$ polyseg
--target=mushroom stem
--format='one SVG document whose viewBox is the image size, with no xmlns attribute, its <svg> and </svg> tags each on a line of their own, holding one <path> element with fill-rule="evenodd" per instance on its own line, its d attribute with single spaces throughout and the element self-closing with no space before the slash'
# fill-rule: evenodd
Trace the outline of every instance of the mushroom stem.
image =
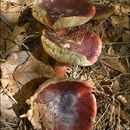
<svg viewBox="0 0 130 130">
<path fill-rule="evenodd" d="M 55 31 L 58 36 L 58 37 L 62 37 L 63 36 L 67 33 L 67 29 L 65 28 L 59 28 L 61 29 L 56 29 Z"/>
<path fill-rule="evenodd" d="M 68 66 L 67 64 L 56 61 L 54 68 L 54 73 L 55 71 L 54 77 L 64 77 L 65 74 L 67 70 Z"/>
</svg>

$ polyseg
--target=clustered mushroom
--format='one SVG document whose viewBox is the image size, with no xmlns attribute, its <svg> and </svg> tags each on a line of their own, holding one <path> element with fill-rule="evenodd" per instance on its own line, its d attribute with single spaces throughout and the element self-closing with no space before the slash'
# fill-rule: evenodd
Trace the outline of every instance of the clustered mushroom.
<svg viewBox="0 0 130 130">
<path fill-rule="evenodd" d="M 35 0 L 33 10 L 33 15 L 37 20 L 53 29 L 68 27 L 72 27 L 81 25 L 85 23 L 91 19 L 94 15 L 95 13 L 95 9 L 94 5 L 89 2 L 85 0 Z"/>
<path fill-rule="evenodd" d="M 96 20 L 98 20 L 105 19 L 111 15 L 112 15 L 113 11 L 114 13 L 115 7 L 113 6 L 109 6 L 111 7 L 104 5 L 98 4 L 94 4 L 95 8 L 96 8 L 96 12 L 93 18 L 91 19 Z"/>
<path fill-rule="evenodd" d="M 55 65 L 55 70 L 56 74 L 59 72 L 56 71 L 60 69 L 60 70 L 59 73 L 64 72 L 63 75 L 59 74 L 59 75 L 64 76 L 65 71 L 66 72 L 68 64 L 71 64 L 85 66 L 89 66 L 96 62 L 97 58 L 99 55 L 101 51 L 101 46 L 102 46 L 100 38 L 93 31 L 89 31 L 86 29 L 79 29 L 75 31 L 71 31 L 68 35 L 59 38 L 53 33 L 48 32 L 50 31 L 45 30 L 43 31 L 41 39 L 44 48 L 47 53 L 54 58 L 59 62 L 66 63 L 66 65 L 64 63 L 63 70 L 61 65 L 60 68 L 58 64 Z M 66 66 L 66 70 L 65 67 Z"/>
<path fill-rule="evenodd" d="M 35 128 L 55 130 L 91 130 L 95 120 L 97 108 L 96 107 L 96 101 L 92 92 L 92 86 L 85 82 L 73 79 L 65 78 L 64 76 L 66 72 L 67 68 L 69 64 L 84 66 L 89 66 L 95 63 L 97 59 L 101 52 L 102 44 L 100 38 L 96 33 L 85 28 L 72 29 L 71 31 L 66 30 L 69 28 L 79 26 L 84 24 L 91 19 L 96 20 L 108 18 L 112 14 L 114 10 L 113 6 L 109 7 L 104 5 L 96 5 L 86 0 L 35 0 L 32 11 L 34 16 L 38 21 L 52 29 L 54 31 L 50 32 L 49 30 L 43 30 L 41 38 L 42 44 L 45 51 L 57 61 L 54 68 L 55 72 L 54 78 L 49 80 L 42 84 L 32 97 L 26 102 L 31 105 L 31 109 L 22 117 L 27 117 L 31 122 Z"/>
<path fill-rule="evenodd" d="M 38 129 L 44 129 L 44 127 L 48 130 L 91 130 L 91 129 L 94 124 L 97 109 L 96 106 L 96 101 L 94 96 L 92 93 L 92 87 L 88 84 L 85 82 L 63 77 L 59 77 L 61 78 L 54 78 L 47 81 L 43 83 L 35 93 L 26 103 L 31 104 L 31 109 L 22 117 L 28 117 L 28 118 L 37 130 Z"/>
</svg>

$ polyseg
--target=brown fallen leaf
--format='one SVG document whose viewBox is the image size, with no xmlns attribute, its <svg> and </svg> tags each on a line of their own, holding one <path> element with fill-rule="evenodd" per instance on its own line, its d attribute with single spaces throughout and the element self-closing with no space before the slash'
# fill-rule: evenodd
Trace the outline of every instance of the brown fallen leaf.
<svg viewBox="0 0 130 130">
<path fill-rule="evenodd" d="M 115 8 L 115 12 L 114 13 L 119 16 L 123 15 L 122 14 L 121 9 L 121 3 L 116 3 Z"/>
<path fill-rule="evenodd" d="M 6 28 L 6 25 L 1 22 L 0 31 L 0 36 L 1 38 L 6 39 L 9 35 L 9 34 Z"/>
<path fill-rule="evenodd" d="M 20 6 L 12 6 L 11 3 L 7 2 L 0 2 L 0 10 L 1 18 L 3 21 L 9 25 L 16 25 L 18 23 L 18 19 L 20 15 L 21 14 L 17 11 L 20 9 Z"/>
<path fill-rule="evenodd" d="M 119 84 L 119 80 L 117 78 L 114 82 L 113 80 L 113 84 L 112 87 L 115 95 L 116 94 L 121 90 L 119 89 L 121 89 Z"/>
<path fill-rule="evenodd" d="M 112 25 L 114 26 L 119 25 L 121 27 L 129 27 L 129 18 L 126 16 L 122 17 L 116 16 L 111 16 Z"/>
<path fill-rule="evenodd" d="M 17 45 L 17 46 L 21 47 L 25 38 L 27 37 L 26 28 L 28 25 L 28 24 L 23 25 L 25 26 L 15 26 L 13 31 L 13 35 L 12 33 L 14 40 L 15 44 L 18 44 Z M 15 45 L 15 46 L 16 46 L 16 45 Z"/>
<path fill-rule="evenodd" d="M 1 93 L 3 94 L 0 94 L 0 102 L 1 100 L 0 111 L 2 117 L 4 117 L 2 118 L 6 120 L 7 118 L 9 122 L 10 120 L 11 122 L 15 120 L 16 116 L 15 112 L 13 111 L 11 110 L 13 109 L 11 109 L 14 103 L 13 99 L 12 101 L 10 97 L 5 94 Z"/>
<path fill-rule="evenodd" d="M 45 51 L 43 48 L 43 47 L 40 42 L 40 44 L 37 43 L 37 47 L 36 45 L 35 47 L 32 51 L 32 54 L 39 60 L 46 64 L 49 64 L 49 60 L 48 62 L 49 59 L 49 56 Z"/>
<path fill-rule="evenodd" d="M 12 53 L 16 51 L 19 51 L 20 50 L 20 46 L 18 46 L 15 42 L 10 40 L 6 40 L 6 56 L 8 56 Z"/>
<path fill-rule="evenodd" d="M 124 31 L 123 34 L 123 42 L 130 42 L 130 31 Z"/>
<path fill-rule="evenodd" d="M 118 117 L 125 121 L 127 123 L 129 123 L 128 113 L 122 110 L 121 107 L 116 107 L 114 111 L 115 115 L 118 115 Z"/>
<path fill-rule="evenodd" d="M 100 56 L 102 59 L 101 59 L 102 63 L 103 63 L 113 69 L 119 71 L 123 73 L 126 73 L 127 71 L 123 64 L 117 59 L 119 58 L 111 58 L 109 55 L 105 54 L 102 53 Z M 104 58 L 102 58 L 102 57 L 103 57 Z M 105 57 L 106 57 L 106 58 L 105 59 Z"/>
<path fill-rule="evenodd" d="M 25 34 L 26 33 L 26 29 L 25 29 L 27 25 L 26 23 L 24 26 L 15 26 L 13 32 L 13 34 L 17 37 L 22 34 Z"/>
<path fill-rule="evenodd" d="M 28 62 L 26 62 L 23 64 L 19 66 L 18 66 L 13 75 L 15 80 L 19 82 L 20 84 L 24 85 L 30 81 L 31 80 L 35 78 L 41 77 L 45 76 L 43 77 L 52 77 L 53 75 L 53 71 L 51 67 L 46 65 L 45 65 L 39 61 L 35 59 L 33 58 L 35 57 L 29 57 L 27 61 Z"/>
<path fill-rule="evenodd" d="M 128 103 L 126 99 L 123 95 L 118 95 L 117 98 L 125 107 L 129 104 Z"/>
<path fill-rule="evenodd" d="M 17 3 L 17 4 L 25 0 L 11 0 L 12 3 Z"/>
<path fill-rule="evenodd" d="M 19 51 L 20 49 L 20 44 L 18 45 L 15 41 L 14 35 L 15 36 L 17 35 L 14 33 L 10 34 L 12 33 L 9 33 L 8 29 L 7 31 L 7 26 L 5 24 L 1 23 L 2 26 L 0 26 L 1 33 L 0 34 L 0 40 L 1 38 L 0 46 L 3 47 L 4 54 L 4 58 L 5 57 L 9 56 L 12 52 Z"/>
<path fill-rule="evenodd" d="M 6 62 L 1 64 L 2 77 L 1 80 L 2 86 L 5 90 L 5 88 L 9 90 L 9 94 L 10 92 L 12 96 L 13 95 L 19 91 L 22 87 L 23 86 L 29 82 L 34 79 L 43 77 L 47 77 L 49 78 L 53 76 L 54 72 L 51 66 L 43 64 L 43 63 L 39 61 L 35 58 L 34 57 L 30 52 L 22 51 L 17 53 L 13 53 L 7 58 Z"/>
<path fill-rule="evenodd" d="M 34 127 L 34 129 L 42 129 L 42 127 L 40 123 L 41 120 L 45 120 L 45 122 L 43 122 L 47 124 L 49 121 L 47 117 L 50 117 L 50 114 L 48 113 L 46 113 L 47 116 L 45 116 L 46 105 L 47 104 L 43 104 L 37 103 L 39 104 L 33 103 L 31 103 L 31 108 L 33 109 L 30 109 L 27 113 L 20 116 L 21 118 L 28 117 L 28 118 L 31 122 Z M 27 104 L 30 104 L 28 100 L 27 99 Z"/>
<path fill-rule="evenodd" d="M 25 2 L 27 6 L 33 4 L 34 0 L 24 0 L 24 2 Z"/>
<path fill-rule="evenodd" d="M 5 62 L 1 64 L 1 70 L 2 74 L 1 78 L 2 88 L 2 92 L 0 96 L 1 104 L 0 109 L 1 107 L 1 114 L 2 118 L 6 120 L 6 119 L 12 122 L 16 117 L 21 115 L 21 109 L 26 109 L 25 101 L 35 92 L 38 86 L 46 80 L 44 77 L 48 77 L 49 78 L 53 76 L 54 72 L 51 66 L 45 64 L 37 60 L 30 52 L 22 51 L 21 52 L 13 53 L 9 56 Z"/>
<path fill-rule="evenodd" d="M 21 4 L 25 5 L 25 3 L 28 7 L 30 4 L 33 4 L 34 0 L 11 0 L 12 3 Z"/>
<path fill-rule="evenodd" d="M 94 81 L 90 76 L 89 79 L 86 73 L 83 73 L 81 76 L 81 80 L 84 81 L 89 82 L 87 83 L 91 84 L 92 87 L 95 88 L 95 82 Z"/>
<path fill-rule="evenodd" d="M 115 130 L 125 130 L 125 129 L 121 124 L 121 122 L 120 117 L 117 121 L 116 125 Z"/>
</svg>

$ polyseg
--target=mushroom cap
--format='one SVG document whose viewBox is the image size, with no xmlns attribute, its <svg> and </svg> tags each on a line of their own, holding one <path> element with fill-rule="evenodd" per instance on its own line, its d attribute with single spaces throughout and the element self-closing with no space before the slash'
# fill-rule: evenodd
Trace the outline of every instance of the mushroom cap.
<svg viewBox="0 0 130 130">
<path fill-rule="evenodd" d="M 93 18 L 91 19 L 95 20 L 99 20 L 107 18 L 111 15 L 112 15 L 115 9 L 115 7 L 114 6 L 110 6 L 98 4 L 94 4 L 95 8 L 96 8 L 96 12 Z"/>
<path fill-rule="evenodd" d="M 31 108 L 26 115 L 34 126 L 36 129 L 40 128 L 40 129 L 44 127 L 48 129 L 55 130 L 91 130 L 95 119 L 97 110 L 96 105 L 96 101 L 94 95 L 92 94 L 92 90 L 91 86 L 84 82 L 79 81 L 62 77 L 63 78 L 54 78 L 49 80 L 42 84 L 33 96 L 28 101 L 29 104 L 31 104 Z"/>
<path fill-rule="evenodd" d="M 60 62 L 79 65 L 84 66 L 89 66 L 93 64 L 97 61 L 97 58 L 101 52 L 101 50 L 102 44 L 100 39 L 95 32 L 91 31 L 88 31 L 88 30 L 84 28 L 79 28 L 81 29 L 73 30 L 68 34 L 66 36 L 62 37 L 59 38 L 55 33 L 51 33 L 49 32 L 50 31 L 44 30 L 41 38 L 43 46 L 46 52 L 55 59 Z"/>
<path fill-rule="evenodd" d="M 33 6 L 32 12 L 33 16 L 40 22 L 48 26 L 53 29 L 61 28 L 66 27 L 73 27 L 81 25 L 85 23 L 91 19 L 94 16 L 95 12 L 95 7 L 91 3 L 86 0 L 35 0 Z"/>
</svg>

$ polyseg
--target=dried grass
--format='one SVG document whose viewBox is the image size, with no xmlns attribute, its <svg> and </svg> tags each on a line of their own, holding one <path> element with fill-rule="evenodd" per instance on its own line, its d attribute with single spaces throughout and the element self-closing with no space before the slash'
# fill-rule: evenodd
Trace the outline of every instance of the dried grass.
<svg viewBox="0 0 130 130">
<path fill-rule="evenodd" d="M 129 51 L 125 53 L 127 54 L 122 56 L 119 52 L 119 51 L 122 46 L 126 46 L 129 50 L 130 44 L 130 40 L 124 41 L 123 40 L 123 35 L 120 34 L 122 34 L 126 31 L 124 27 L 123 31 L 118 25 L 118 27 L 111 24 L 113 21 L 112 22 L 110 18 L 106 20 L 101 22 L 98 28 L 102 26 L 103 24 L 103 30 L 99 31 L 101 37 L 103 41 L 103 53 L 109 54 L 108 53 L 108 49 L 112 46 L 114 53 L 111 55 L 100 57 L 98 61 L 92 66 L 88 67 L 70 66 L 67 71 L 66 76 L 68 77 L 72 77 L 76 79 L 81 79 L 90 83 L 94 85 L 94 90 L 93 92 L 96 97 L 97 103 L 97 108 L 98 108 L 96 120 L 93 130 L 129 130 L 130 128 L 129 123 L 129 99 L 130 95 L 129 91 L 130 87 L 130 74 L 129 70 L 130 70 L 129 60 L 130 54 L 129 56 Z M 33 128 L 29 128 L 27 124 L 29 122 L 28 121 L 24 119 L 20 119 L 16 120 L 17 124 L 11 123 L 1 118 L 0 117 L 1 122 L 0 129 L 3 130 L 7 129 L 12 130 L 14 129 L 19 130 L 30 130 Z M 125 15 L 130 16 L 130 12 L 124 13 L 122 9 L 124 9 L 124 3 L 127 3 L 128 1 L 117 0 L 113 1 L 109 0 L 99 0 L 98 3 L 109 4 L 116 5 L 114 6 L 118 7 L 116 11 L 115 16 L 118 15 L 121 17 Z M 109 59 L 114 61 L 114 59 L 118 59 L 122 64 L 125 68 L 127 72 L 121 72 L 120 69 L 116 70 L 113 68 L 107 65 L 102 62 L 103 59 Z M 21 50 L 24 46 L 26 50 L 30 50 L 30 49 L 26 44 L 29 38 L 35 37 L 35 35 L 34 34 L 30 34 L 22 41 L 18 41 L 14 44 L 19 45 Z M 6 52 L 7 50 L 0 45 L 0 49 L 2 49 L 0 62 L 4 62 L 6 59 Z M 124 98 L 128 103 L 126 106 L 123 103 L 123 99 L 116 98 L 120 95 L 124 97 Z M 12 27 L 6 25 L 8 32 L 13 35 L 12 31 Z M 22 5 L 21 10 L 25 9 L 25 6 Z M 110 26 L 112 26 L 114 30 L 110 30 Z M 119 35 L 115 34 L 119 31 Z M 129 27 L 127 31 L 128 32 L 130 31 Z M 39 36 L 37 40 L 40 40 Z M 110 40 L 108 40 L 108 36 Z M 113 36 L 109 35 L 112 34 Z M 112 39 L 115 38 L 116 36 L 116 39 Z M 31 127 L 31 124 L 29 124 L 30 126 Z M 29 6 L 32 4 L 28 5 Z M 5 40 L 7 39 L 2 39 Z"/>
</svg>

